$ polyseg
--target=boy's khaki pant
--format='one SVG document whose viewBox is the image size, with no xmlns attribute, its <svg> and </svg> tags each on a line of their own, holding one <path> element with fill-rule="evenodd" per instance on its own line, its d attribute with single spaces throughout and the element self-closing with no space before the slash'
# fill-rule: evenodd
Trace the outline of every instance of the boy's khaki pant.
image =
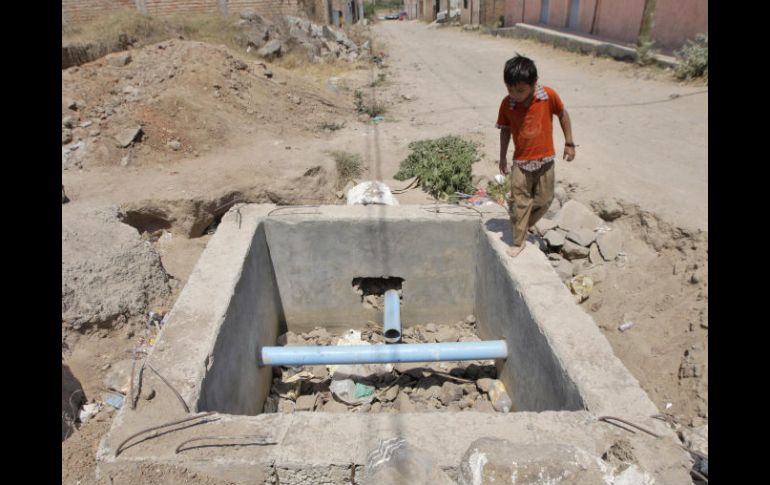
<svg viewBox="0 0 770 485">
<path fill-rule="evenodd" d="M 509 214 L 513 228 L 513 244 L 520 247 L 526 239 L 528 228 L 533 226 L 547 211 L 553 201 L 555 180 L 554 162 L 550 162 L 533 172 L 521 170 L 515 162 L 511 169 L 511 198 Z"/>
</svg>

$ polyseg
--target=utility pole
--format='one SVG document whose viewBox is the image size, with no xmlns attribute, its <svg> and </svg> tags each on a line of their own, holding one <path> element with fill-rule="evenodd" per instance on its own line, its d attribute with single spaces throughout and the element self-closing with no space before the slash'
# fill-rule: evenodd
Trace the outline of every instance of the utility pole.
<svg viewBox="0 0 770 485">
<path fill-rule="evenodd" d="M 656 0 L 645 0 L 644 8 L 639 32 L 637 41 L 637 45 L 641 46 L 645 43 L 649 42 L 651 37 L 651 32 L 654 25 L 654 15 L 656 4 Z"/>
</svg>

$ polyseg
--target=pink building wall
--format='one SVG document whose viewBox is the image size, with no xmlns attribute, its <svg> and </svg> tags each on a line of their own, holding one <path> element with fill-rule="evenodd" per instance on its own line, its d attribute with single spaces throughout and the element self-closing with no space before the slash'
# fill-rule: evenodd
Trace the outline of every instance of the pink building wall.
<svg viewBox="0 0 770 485">
<path fill-rule="evenodd" d="M 677 49 L 686 44 L 687 39 L 693 39 L 697 33 L 708 33 L 708 0 L 657 0 L 652 33 L 652 37 L 656 46 L 672 49 Z"/>
<path fill-rule="evenodd" d="M 644 5 L 644 0 L 624 0 L 623 2 L 603 0 L 599 2 L 599 8 L 594 35 L 608 38 L 627 43 L 636 43 L 638 36 Z"/>
<path fill-rule="evenodd" d="M 567 23 L 569 0 L 550 0 L 548 24 L 555 27 L 565 28 Z"/>
</svg>

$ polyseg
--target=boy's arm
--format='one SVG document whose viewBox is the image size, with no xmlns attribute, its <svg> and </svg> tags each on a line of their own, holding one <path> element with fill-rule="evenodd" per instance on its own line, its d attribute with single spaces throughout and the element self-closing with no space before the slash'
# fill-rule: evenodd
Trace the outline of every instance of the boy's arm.
<svg viewBox="0 0 770 485">
<path fill-rule="evenodd" d="M 576 153 L 572 132 L 571 121 L 568 113 L 565 108 L 558 116 L 559 120 L 565 139 L 565 146 L 563 158 L 568 161 L 574 160 Z"/>
<path fill-rule="evenodd" d="M 507 161 L 507 153 L 509 145 L 511 138 L 511 131 L 509 126 L 502 126 L 500 129 L 500 155 L 499 168 L 501 173 L 505 175 L 509 173 Z"/>
</svg>

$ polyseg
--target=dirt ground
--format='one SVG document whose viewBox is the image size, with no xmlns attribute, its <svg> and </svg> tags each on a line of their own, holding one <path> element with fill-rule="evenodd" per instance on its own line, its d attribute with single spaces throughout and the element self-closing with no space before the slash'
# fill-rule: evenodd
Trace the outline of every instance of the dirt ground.
<svg viewBox="0 0 770 485">
<path fill-rule="evenodd" d="M 624 234 L 624 259 L 605 266 L 593 293 L 582 305 L 594 318 L 615 351 L 661 411 L 690 427 L 708 423 L 708 247 L 706 191 L 706 87 L 677 84 L 667 74 L 613 61 L 559 51 L 536 43 L 493 38 L 452 28 L 437 29 L 418 22 L 382 22 L 371 29 L 375 53 L 385 60 L 381 67 L 365 61 L 346 65 L 283 67 L 222 46 L 175 40 L 130 51 L 132 61 L 118 68 L 106 58 L 62 71 L 62 116 L 71 118 L 63 132 L 63 184 L 70 201 L 62 206 L 63 212 L 111 206 L 121 206 L 127 219 L 159 253 L 165 269 L 177 282 L 170 299 L 152 310 L 167 311 L 188 278 L 222 214 L 237 202 L 266 202 L 297 205 L 339 203 L 336 168 L 330 150 L 343 150 L 361 155 L 367 172 L 360 179 L 379 179 L 397 189 L 406 184 L 392 179 L 411 141 L 458 133 L 481 143 L 484 158 L 473 167 L 480 185 L 497 172 L 497 132 L 493 126 L 502 91 L 501 66 L 514 51 L 526 52 L 538 62 L 543 80 L 556 88 L 571 111 L 578 149 L 576 162 L 557 164 L 557 178 L 570 197 L 586 204 L 603 200 L 620 199 L 625 214 L 611 223 Z M 87 399 L 97 399 L 105 389 L 104 378 L 114 363 L 127 359 L 144 319 L 134 318 L 114 328 L 93 328 L 82 334 L 63 327 L 62 360 L 81 384 Z M 62 441 L 62 484 L 94 483 L 95 451 L 115 412 L 108 406 Z M 387 106 L 383 122 L 375 123 L 355 111 L 354 90 Z M 117 147 L 115 138 L 140 125 L 143 135 L 126 148 Z M 432 199 L 418 189 L 398 195 L 399 203 L 426 203 Z M 336 131 L 320 128 L 322 123 L 343 125 Z M 617 327 L 628 320 L 635 325 L 621 333 Z M 180 476 L 174 478 L 196 484 L 192 478 Z M 626 107 L 596 109 L 619 103 Z"/>
</svg>

